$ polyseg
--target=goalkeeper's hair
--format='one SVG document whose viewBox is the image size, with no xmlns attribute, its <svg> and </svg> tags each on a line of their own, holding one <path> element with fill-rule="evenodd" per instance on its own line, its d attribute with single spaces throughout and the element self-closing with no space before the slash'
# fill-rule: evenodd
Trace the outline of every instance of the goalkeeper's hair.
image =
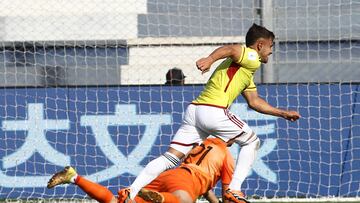
<svg viewBox="0 0 360 203">
<path fill-rule="evenodd" d="M 246 35 L 246 46 L 248 47 L 254 44 L 255 44 L 256 41 L 261 38 L 267 39 L 271 39 L 274 40 L 275 38 L 275 37 L 274 33 L 265 28 L 266 27 L 260 26 L 254 23 L 249 29 Z"/>
</svg>

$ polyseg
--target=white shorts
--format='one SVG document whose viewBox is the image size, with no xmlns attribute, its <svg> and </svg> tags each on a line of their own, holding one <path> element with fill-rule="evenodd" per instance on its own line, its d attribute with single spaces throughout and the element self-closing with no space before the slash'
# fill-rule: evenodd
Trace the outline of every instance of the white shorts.
<svg viewBox="0 0 360 203">
<path fill-rule="evenodd" d="M 200 143 L 210 135 L 220 138 L 226 142 L 231 139 L 235 138 L 235 142 L 241 145 L 245 145 L 254 141 L 259 138 L 253 132 L 247 124 L 235 115 L 230 112 L 229 109 L 225 109 L 206 105 L 200 105 L 190 104 L 187 108 L 183 120 L 183 122 L 179 129 L 176 133 L 171 143 L 170 147 L 175 149 L 185 154 L 187 154 L 192 148 L 194 144 Z"/>
</svg>

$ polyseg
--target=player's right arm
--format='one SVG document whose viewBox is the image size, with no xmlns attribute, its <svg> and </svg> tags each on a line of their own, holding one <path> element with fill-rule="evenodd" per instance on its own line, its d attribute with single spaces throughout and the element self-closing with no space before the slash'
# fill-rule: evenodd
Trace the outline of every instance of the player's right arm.
<svg viewBox="0 0 360 203">
<path fill-rule="evenodd" d="M 203 195 L 205 199 L 206 199 L 210 202 L 208 203 L 219 203 L 219 200 L 215 194 L 212 190 L 210 190 Z"/>
<path fill-rule="evenodd" d="M 230 57 L 233 61 L 238 61 L 242 53 L 242 45 L 238 44 L 236 45 L 227 45 L 220 47 L 216 49 L 207 57 L 199 59 L 196 63 L 197 68 L 204 73 L 208 72 L 212 64 L 216 61 L 220 59 L 222 59 Z"/>
</svg>

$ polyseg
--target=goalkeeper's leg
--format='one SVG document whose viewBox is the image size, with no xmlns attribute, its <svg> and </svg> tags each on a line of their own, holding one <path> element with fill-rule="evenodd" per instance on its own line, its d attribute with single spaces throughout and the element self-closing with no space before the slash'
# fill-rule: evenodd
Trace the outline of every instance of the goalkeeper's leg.
<svg viewBox="0 0 360 203">
<path fill-rule="evenodd" d="M 47 186 L 48 188 L 52 188 L 58 185 L 63 184 L 68 184 L 72 183 L 77 185 L 78 186 L 86 193 L 91 197 L 99 202 L 104 203 L 116 203 L 117 201 L 115 197 L 113 195 L 108 189 L 103 186 L 96 183 L 90 181 L 78 175 L 74 168 L 67 166 L 62 171 L 58 172 L 52 176 L 52 177 L 49 181 Z"/>
<path fill-rule="evenodd" d="M 79 175 L 75 181 L 75 184 L 78 186 L 86 193 L 92 198 L 102 203 L 117 203 L 117 197 L 116 199 L 110 190 L 109 190 L 105 187 L 101 185 L 90 181 Z"/>
</svg>

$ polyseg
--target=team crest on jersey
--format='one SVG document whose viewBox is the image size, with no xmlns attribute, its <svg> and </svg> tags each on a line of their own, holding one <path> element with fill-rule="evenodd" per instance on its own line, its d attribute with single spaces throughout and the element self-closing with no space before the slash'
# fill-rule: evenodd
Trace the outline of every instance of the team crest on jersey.
<svg viewBox="0 0 360 203">
<path fill-rule="evenodd" d="M 248 53 L 248 59 L 251 60 L 256 60 L 257 58 L 257 53 L 256 52 L 252 52 L 252 51 Z"/>
</svg>

